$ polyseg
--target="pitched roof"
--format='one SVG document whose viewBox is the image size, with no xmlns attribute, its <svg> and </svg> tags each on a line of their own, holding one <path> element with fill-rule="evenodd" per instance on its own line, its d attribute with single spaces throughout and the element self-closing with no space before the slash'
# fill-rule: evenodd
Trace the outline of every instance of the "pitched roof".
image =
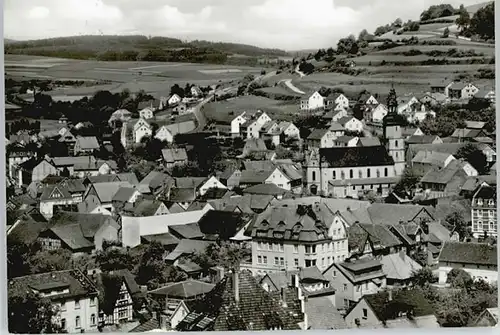
<svg viewBox="0 0 500 335">
<path fill-rule="evenodd" d="M 200 229 L 200 227 L 198 223 L 189 223 L 187 224 L 171 226 L 170 225 L 169 229 L 172 233 L 185 239 L 191 239 L 200 238 L 204 236 Z"/>
<path fill-rule="evenodd" d="M 65 187 L 61 185 L 48 185 L 44 187 L 42 194 L 40 197 L 40 201 L 49 201 L 53 199 L 52 196 L 56 196 L 59 201 L 63 199 L 69 200 L 73 199 L 73 198 L 67 187 Z"/>
<path fill-rule="evenodd" d="M 249 170 L 245 170 L 241 172 L 240 182 L 239 180 L 240 185 L 243 184 L 257 184 L 264 183 L 267 178 L 271 175 L 272 171 L 261 171 Z"/>
<path fill-rule="evenodd" d="M 283 195 L 289 193 L 290 193 L 290 191 L 283 189 L 274 184 L 256 184 L 258 185 L 251 186 L 243 190 L 243 194 L 252 194 L 271 195 Z"/>
<path fill-rule="evenodd" d="M 180 178 L 175 178 L 175 187 L 180 188 L 189 188 L 191 189 L 200 187 L 207 179 L 207 177 L 178 177 Z"/>
<path fill-rule="evenodd" d="M 421 144 L 432 143 L 436 140 L 439 139 L 439 136 L 435 135 L 413 135 L 406 139 L 406 143 L 409 144 Z"/>
<path fill-rule="evenodd" d="M 134 188 L 129 182 L 125 182 L 119 181 L 121 182 L 112 182 L 98 183 L 93 185 L 98 197 L 102 203 L 107 203 L 112 202 L 114 195 L 118 192 L 120 188 Z"/>
<path fill-rule="evenodd" d="M 165 162 L 169 163 L 173 163 L 181 161 L 187 161 L 188 159 L 186 150 L 183 148 L 179 148 L 171 149 L 167 148 L 162 150 L 162 155 Z"/>
<path fill-rule="evenodd" d="M 337 131 L 343 131 L 346 129 L 338 122 L 331 122 L 329 126 L 328 130 L 336 132 Z M 339 110 L 337 113 L 340 112 Z"/>
<path fill-rule="evenodd" d="M 488 244 L 478 243 L 456 242 L 445 242 L 438 259 L 440 262 L 459 263 L 464 264 L 487 265 L 497 266 L 497 248 Z"/>
<path fill-rule="evenodd" d="M 326 296 L 321 296 L 317 297 L 311 297 L 306 300 L 305 307 L 307 312 L 308 324 L 311 330 L 341 329 L 345 329 L 349 328 L 340 312 L 336 308 L 330 297 Z"/>
<path fill-rule="evenodd" d="M 362 281 L 372 280 L 386 276 L 383 272 L 381 262 L 375 259 L 367 258 L 361 258 L 363 259 L 352 260 L 341 263 L 340 264 L 336 263 L 333 264 L 326 270 L 322 272 L 325 273 L 333 266 L 337 268 L 350 282 L 356 283 Z"/>
<path fill-rule="evenodd" d="M 387 277 L 387 278 L 395 280 L 405 280 L 409 279 L 413 277 L 413 272 L 418 270 L 422 268 L 422 266 L 416 262 L 410 257 L 403 253 L 397 254 L 391 254 L 383 256 L 381 260 L 383 266 L 383 270 Z"/>
<path fill-rule="evenodd" d="M 324 128 L 326 129 L 314 129 L 307 137 L 308 140 L 321 140 L 329 130 L 329 129 Z"/>
<path fill-rule="evenodd" d="M 139 183 L 137 177 L 134 172 L 131 172 L 127 173 L 122 173 L 116 174 L 116 175 L 120 181 L 128 181 L 130 184 L 134 185 L 138 185 Z"/>
<path fill-rule="evenodd" d="M 359 223 L 358 225 L 367 232 L 369 236 L 371 241 L 375 244 L 379 243 L 381 248 L 387 248 L 402 245 L 402 241 L 395 235 L 391 232 L 389 227 L 385 225 Z"/>
<path fill-rule="evenodd" d="M 170 135 L 174 136 L 178 134 L 184 134 L 189 132 L 195 129 L 196 127 L 194 121 L 190 120 L 188 121 L 180 122 L 167 125 L 163 126 L 172 134 Z"/>
<path fill-rule="evenodd" d="M 192 279 L 184 281 L 175 283 L 171 283 L 167 285 L 157 289 L 148 292 L 148 294 L 158 296 L 163 296 L 174 299 L 190 299 L 198 297 L 207 293 L 211 291 L 215 286 L 214 284 L 204 282 Z"/>
<path fill-rule="evenodd" d="M 365 295 L 364 298 L 380 321 L 392 320 L 398 318 L 401 312 L 406 312 L 410 309 L 415 317 L 434 315 L 435 310 L 420 290 L 415 288 L 410 290 L 397 290 L 392 292 L 392 300 L 389 300 L 389 292 L 380 292 L 376 294 Z"/>
<path fill-rule="evenodd" d="M 452 154 L 433 151 L 430 152 L 426 151 L 419 151 L 416 156 L 412 159 L 412 163 L 416 163 L 433 165 L 439 167 L 444 167 L 445 163 L 450 157 L 454 158 Z"/>
<path fill-rule="evenodd" d="M 445 167 L 440 169 L 435 167 L 433 167 L 424 175 L 420 181 L 422 183 L 444 184 L 448 184 L 457 174 L 459 172 L 463 170 L 463 165 L 457 159 L 449 164 Z"/>
<path fill-rule="evenodd" d="M 200 253 L 205 252 L 206 248 L 211 245 L 215 243 L 215 242 L 205 240 L 201 240 L 181 239 L 179 243 L 176 247 L 171 253 L 166 256 L 165 260 L 170 261 L 174 261 L 183 255 L 187 254 Z"/>
<path fill-rule="evenodd" d="M 477 121 L 466 121 L 465 120 L 466 128 L 473 129 L 483 129 L 485 127 L 486 123 L 487 122 Z"/>
<path fill-rule="evenodd" d="M 383 146 L 377 146 L 375 147 L 347 147 L 325 148 L 320 148 L 319 151 L 320 159 L 321 163 L 327 163 L 330 168 L 341 167 L 351 167 L 374 166 L 394 165 L 394 160 L 387 152 L 386 148 Z"/>
<path fill-rule="evenodd" d="M 402 221 L 405 222 L 409 222 L 413 220 L 421 211 L 425 210 L 432 218 L 433 212 L 431 207 L 427 206 L 399 204 L 374 203 L 366 209 L 360 209 L 356 211 L 358 212 L 364 210 L 368 213 L 369 222 L 364 221 L 359 221 L 362 223 L 385 224 L 396 224 Z"/>
<path fill-rule="evenodd" d="M 50 296 L 50 300 L 61 300 L 80 297 L 96 296 L 98 292 L 96 287 L 82 271 L 76 269 L 70 270 L 56 271 L 29 275 L 21 277 L 12 278 L 8 285 L 9 296 L 24 296 L 28 292 L 33 290 L 41 292 L 53 291 L 57 289 L 61 290 L 65 288 L 69 289 L 69 293 L 64 293 L 54 294 Z"/>
<path fill-rule="evenodd" d="M 381 144 L 380 140 L 376 137 L 360 137 L 358 143 L 358 145 L 365 147 L 368 147 L 381 146 Z"/>
<path fill-rule="evenodd" d="M 245 213 L 249 214 L 254 213 L 254 210 L 262 210 L 268 207 L 274 197 L 270 195 L 246 194 L 246 195 L 220 199 L 209 201 L 209 203 L 214 209 L 223 210 L 227 210 L 231 207 L 237 207 Z"/>
<path fill-rule="evenodd" d="M 142 200 L 136 203 L 133 210 L 134 215 L 139 216 L 153 216 L 161 205 L 164 204 L 160 201 L 156 200 L 142 199 Z"/>
<path fill-rule="evenodd" d="M 117 192 L 116 192 L 112 198 L 112 201 L 123 202 L 128 202 L 136 192 L 138 192 L 135 188 L 131 187 L 120 187 Z"/>
<path fill-rule="evenodd" d="M 351 116 L 346 116 L 344 117 L 343 117 L 337 120 L 337 124 L 338 123 L 343 126 L 347 123 L 353 119 L 355 119 L 355 117 Z"/>
<path fill-rule="evenodd" d="M 95 136 L 87 137 L 78 136 L 76 139 L 76 143 L 79 145 L 80 149 L 87 150 L 95 150 L 99 149 L 99 144 L 96 137 Z"/>
<path fill-rule="evenodd" d="M 89 162 L 95 164 L 96 160 L 93 156 L 74 156 L 70 157 L 55 157 L 50 159 L 55 167 L 67 167 L 76 165 L 81 164 L 79 165 L 89 164 Z"/>
<path fill-rule="evenodd" d="M 233 278 L 227 276 L 214 287 L 215 288 L 197 303 L 193 308 L 193 312 L 189 313 L 177 326 L 177 330 L 184 331 L 212 330 L 216 331 L 235 330 L 251 330 L 255 331 L 264 330 L 268 330 L 275 327 L 279 327 L 284 330 L 299 330 L 298 321 L 293 314 L 288 308 L 283 307 L 273 294 L 267 292 L 261 287 L 257 283 L 250 271 L 242 271 L 238 274 L 239 288 L 239 300 L 237 309 L 234 295 L 233 282 Z"/>
<path fill-rule="evenodd" d="M 161 172 L 155 171 L 151 171 L 149 174 L 140 181 L 140 184 L 149 186 L 152 189 L 156 189 L 163 185 L 171 180 L 171 177 L 167 174 Z"/>
</svg>

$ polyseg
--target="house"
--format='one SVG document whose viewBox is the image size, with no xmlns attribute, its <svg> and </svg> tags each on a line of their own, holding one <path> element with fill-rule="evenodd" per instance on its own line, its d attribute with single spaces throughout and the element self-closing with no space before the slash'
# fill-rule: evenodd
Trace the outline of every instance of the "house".
<svg viewBox="0 0 500 335">
<path fill-rule="evenodd" d="M 241 134 L 244 138 L 251 139 L 256 139 L 260 138 L 260 131 L 263 126 L 268 122 L 272 121 L 270 117 L 264 112 L 259 110 L 255 113 L 245 113 L 246 122 L 240 125 Z"/>
<path fill-rule="evenodd" d="M 330 181 L 343 180 L 353 182 L 353 179 L 376 178 L 387 178 L 387 184 L 392 183 L 395 176 L 394 161 L 384 146 L 374 147 L 356 147 L 319 148 L 321 149 L 311 152 L 306 162 L 306 173 L 307 187 L 313 194 L 320 193 L 325 195 L 329 194 L 329 185 Z M 381 179 L 380 184 L 385 183 Z"/>
<path fill-rule="evenodd" d="M 226 133 L 234 137 L 241 135 L 240 126 L 247 121 L 246 116 L 246 112 L 242 112 L 237 114 L 233 111 L 225 113 L 220 111 L 213 112 L 209 111 L 205 111 L 208 120 L 209 128 L 212 128 L 221 133 Z"/>
<path fill-rule="evenodd" d="M 482 243 L 451 242 L 445 242 L 439 256 L 439 284 L 446 284 L 448 273 L 453 269 L 458 268 L 468 272 L 473 279 L 481 279 L 489 283 L 496 283 L 498 279 L 497 247 L 493 245 Z"/>
<path fill-rule="evenodd" d="M 453 84 L 453 82 L 441 81 L 440 82 L 436 82 L 432 84 L 431 85 L 431 93 L 437 93 L 445 95 L 447 97 L 449 97 L 449 89 Z"/>
<path fill-rule="evenodd" d="M 28 150 L 23 147 L 17 147 L 17 148 L 9 150 L 8 159 L 8 166 L 9 177 L 12 178 L 14 177 L 14 173 L 18 166 L 27 161 L 34 159 L 35 155 L 35 152 Z"/>
<path fill-rule="evenodd" d="M 27 292 L 33 292 L 50 301 L 53 307 L 58 308 L 58 312 L 55 316 L 55 320 L 63 330 L 69 333 L 92 332 L 98 332 L 98 314 L 99 310 L 98 295 L 98 290 L 90 279 L 79 269 L 70 270 L 55 271 L 12 278 L 9 283 L 8 288 L 9 297 L 19 296 L 24 297 Z"/>
<path fill-rule="evenodd" d="M 488 308 L 483 311 L 476 320 L 472 323 L 471 327 L 494 327 L 498 324 L 499 314 L 499 308 L 497 307 L 495 308 Z"/>
<path fill-rule="evenodd" d="M 134 216 L 143 217 L 161 215 L 165 215 L 170 213 L 166 205 L 162 202 L 158 200 L 139 199 L 130 207 L 125 207 L 125 211 L 130 212 Z"/>
<path fill-rule="evenodd" d="M 420 136 L 425 135 L 419 127 L 414 128 L 410 127 L 406 127 L 402 129 L 402 133 L 403 137 L 407 139 L 412 136 Z"/>
<path fill-rule="evenodd" d="M 154 114 L 154 112 L 152 108 L 151 107 L 147 107 L 145 108 L 144 108 L 139 111 L 139 115 L 141 119 L 148 120 L 153 118 Z"/>
<path fill-rule="evenodd" d="M 140 111 L 147 108 L 151 109 L 154 112 L 160 109 L 163 109 L 162 102 L 161 100 L 155 99 L 150 99 L 152 100 L 144 101 L 140 101 L 138 104 L 138 110 Z"/>
<path fill-rule="evenodd" d="M 97 204 L 110 211 L 113 211 L 113 198 L 120 188 L 124 187 L 131 188 L 135 188 L 128 182 L 123 182 L 110 182 L 94 184 L 89 187 L 83 197 L 84 202 L 88 198 L 92 196 L 97 200 Z"/>
<path fill-rule="evenodd" d="M 387 115 L 388 111 L 387 106 L 383 104 L 377 104 L 379 105 L 374 105 L 367 108 L 363 114 L 363 118 L 365 122 L 381 124 L 383 120 L 383 118 Z"/>
<path fill-rule="evenodd" d="M 167 148 L 162 150 L 162 156 L 165 163 L 166 168 L 172 168 L 175 166 L 180 166 L 184 165 L 188 163 L 188 159 L 186 150 L 183 148 L 175 148 L 173 149 Z"/>
<path fill-rule="evenodd" d="M 141 291 L 132 274 L 127 270 L 115 270 L 109 273 L 100 273 L 94 275 L 94 279 L 98 288 L 101 297 L 99 307 L 99 321 L 100 327 L 115 325 L 131 322 L 134 317 L 134 298 L 137 298 Z"/>
<path fill-rule="evenodd" d="M 94 156 L 79 156 L 75 157 L 69 156 L 71 157 L 59 157 L 49 158 L 52 164 L 56 167 L 59 172 L 58 174 L 71 176 L 74 175 L 75 169 L 75 165 L 92 165 L 96 163 L 96 160 Z"/>
<path fill-rule="evenodd" d="M 269 184 L 273 184 L 281 188 L 292 192 L 296 194 L 302 194 L 302 171 L 295 166 L 291 164 L 283 164 L 277 166 L 271 173 L 267 179 L 265 179 L 264 183 Z"/>
<path fill-rule="evenodd" d="M 335 301 L 335 305 L 337 309 L 346 310 L 350 309 L 354 305 L 364 296 L 368 294 L 373 294 L 383 290 L 386 286 L 386 276 L 383 271 L 381 262 L 374 259 L 358 259 L 360 260 L 333 263 L 323 271 L 323 276 L 330 281 L 332 286 L 336 288 Z"/>
<path fill-rule="evenodd" d="M 314 129 L 311 133 L 306 139 L 306 145 L 310 148 L 331 148 L 335 146 L 335 141 L 339 136 L 343 136 L 345 130 L 321 129 Z"/>
<path fill-rule="evenodd" d="M 100 146 L 95 136 L 89 137 L 85 137 L 79 136 L 77 137 L 76 138 L 76 142 L 74 147 L 74 151 L 75 155 L 82 154 L 90 154 L 94 152 L 94 150 L 98 150 Z"/>
<path fill-rule="evenodd" d="M 325 107 L 328 107 L 332 105 L 336 107 L 340 107 L 345 109 L 349 108 L 349 100 L 344 94 L 340 93 L 334 93 L 332 94 L 331 94 L 325 98 Z"/>
<path fill-rule="evenodd" d="M 379 103 L 376 98 L 372 95 L 366 92 L 362 94 L 361 95 L 358 100 L 361 103 L 365 105 L 378 105 Z"/>
<path fill-rule="evenodd" d="M 234 188 L 239 186 L 239 182 L 241 175 L 241 170 L 233 166 L 231 167 L 226 168 L 226 170 L 221 173 L 217 175 L 220 182 L 226 186 L 228 190 L 232 190 Z"/>
<path fill-rule="evenodd" d="M 420 182 L 427 198 L 435 198 L 453 195 L 458 195 L 461 193 L 462 187 L 468 179 L 468 177 L 477 176 L 478 174 L 477 170 L 470 164 L 462 160 L 453 160 L 446 166 L 442 168 L 436 167 L 431 168 L 421 179 Z"/>
<path fill-rule="evenodd" d="M 74 134 L 70 131 L 65 131 L 64 134 L 59 137 L 58 142 L 63 144 L 67 146 L 68 150 L 68 152 L 72 153 L 73 152 L 76 141 L 76 138 Z"/>
<path fill-rule="evenodd" d="M 168 174 L 156 171 L 151 171 L 148 175 L 141 180 L 137 187 L 140 192 L 144 194 L 149 194 L 158 195 L 167 190 L 173 185 L 174 179 Z"/>
<path fill-rule="evenodd" d="M 215 176 L 211 176 L 211 177 L 207 179 L 199 185 L 198 191 L 200 195 L 201 196 L 205 195 L 210 189 L 222 189 L 226 190 L 228 188 L 218 180 Z"/>
<path fill-rule="evenodd" d="M 33 182 L 39 182 L 43 180 L 50 175 L 58 175 L 60 171 L 57 168 L 52 162 L 49 157 L 45 157 L 40 159 L 33 158 L 19 164 L 17 170 L 14 166 L 14 177 L 17 177 L 17 184 L 20 188 L 24 185 L 28 185 Z"/>
<path fill-rule="evenodd" d="M 51 222 L 51 227 L 46 230 L 41 232 L 38 238 L 43 250 L 56 250 L 61 248 L 69 250 L 74 253 L 89 253 L 95 250 L 102 250 L 104 241 L 118 241 L 118 232 L 120 228 L 117 222 L 110 216 L 95 214 L 88 214 L 69 212 L 58 212 Z"/>
<path fill-rule="evenodd" d="M 113 128 L 119 128 L 122 124 L 127 122 L 131 120 L 132 113 L 125 109 L 119 109 L 113 113 L 108 121 L 109 125 Z"/>
<path fill-rule="evenodd" d="M 197 86 L 192 86 L 190 90 L 192 96 L 195 97 L 202 97 L 203 95 L 203 93 L 201 89 Z"/>
<path fill-rule="evenodd" d="M 336 121 L 347 131 L 355 132 L 359 132 L 358 133 L 363 131 L 363 123 L 359 120 L 356 118 L 352 116 L 348 116 L 346 117 L 340 118 L 340 119 Z"/>
<path fill-rule="evenodd" d="M 390 290 L 386 292 L 381 292 L 366 295 L 354 305 L 345 317 L 346 324 L 350 328 L 366 328 L 370 329 L 399 328 L 440 328 L 437 319 L 435 315 L 436 311 L 432 304 L 426 299 L 421 289 L 416 288 L 408 290 Z"/>
<path fill-rule="evenodd" d="M 134 143 L 141 143 L 141 140 L 145 137 L 150 137 L 154 134 L 151 133 L 153 132 L 151 126 L 145 119 L 141 118 L 134 124 L 133 129 L 133 133 Z"/>
<path fill-rule="evenodd" d="M 348 228 L 348 235 L 350 236 L 349 243 L 349 249 L 352 257 L 366 257 L 386 255 L 393 253 L 397 253 L 401 251 L 407 251 L 403 240 L 398 237 L 395 232 L 391 231 L 391 226 L 383 224 L 356 223 Z"/>
<path fill-rule="evenodd" d="M 486 99 L 492 101 L 490 102 L 495 103 L 496 96 L 495 91 L 494 89 L 483 88 L 483 89 L 478 90 L 474 96 L 476 98 Z"/>
<path fill-rule="evenodd" d="M 165 322 L 168 329 L 175 329 L 179 323 L 181 321 L 190 313 L 197 300 L 204 296 L 212 290 L 215 285 L 213 284 L 191 279 L 180 282 L 167 284 L 167 285 L 148 292 L 148 295 L 161 306 L 165 306 L 166 307 L 163 312 L 165 314 L 166 318 Z"/>
<path fill-rule="evenodd" d="M 443 169 L 444 168 L 453 161 L 456 160 L 454 156 L 450 154 L 436 151 L 430 151 L 422 150 L 424 151 L 419 151 L 411 161 L 412 167 L 414 171 L 417 175 L 424 175 L 433 168 Z"/>
<path fill-rule="evenodd" d="M 435 135 L 413 135 L 408 137 L 405 141 L 406 145 L 415 144 L 439 144 L 443 143 L 442 139 L 439 136 Z"/>
<path fill-rule="evenodd" d="M 270 205 L 272 200 L 274 199 L 273 196 L 269 195 L 245 194 L 247 195 L 226 198 L 209 201 L 207 202 L 213 209 L 230 211 L 233 212 L 235 211 L 250 214 L 261 213 L 267 209 Z"/>
<path fill-rule="evenodd" d="M 348 254 L 346 229 L 343 220 L 335 215 L 323 202 L 311 206 L 301 205 L 290 206 L 277 204 L 268 208 L 258 215 L 248 233 L 252 238 L 251 244 L 252 250 L 252 267 L 254 273 L 264 273 L 296 269 L 300 267 L 308 267 L 316 265 L 319 269 L 324 269 L 336 260 L 340 261 L 346 258 Z"/>
<path fill-rule="evenodd" d="M 488 137 L 488 135 L 484 130 L 480 129 L 457 128 L 450 137 L 455 140 L 459 142 L 466 141 L 472 141 L 476 138 L 484 137 Z"/>
<path fill-rule="evenodd" d="M 256 138 L 254 139 L 249 139 L 245 140 L 245 144 L 242 151 L 243 151 L 243 156 L 247 156 L 254 152 L 268 152 L 267 148 L 263 139 Z"/>
<path fill-rule="evenodd" d="M 173 143 L 175 135 L 180 134 L 184 134 L 193 131 L 196 127 L 195 123 L 191 120 L 186 120 L 188 121 L 184 121 L 166 125 L 161 126 L 156 133 L 154 137 L 161 141 L 165 141 L 169 143 Z"/>
<path fill-rule="evenodd" d="M 325 107 L 325 98 L 317 91 L 315 91 L 307 96 L 307 98 L 301 100 L 300 105 L 300 109 L 303 110 L 308 110 L 306 111 L 322 109 Z"/>
<path fill-rule="evenodd" d="M 472 225 L 472 235 L 476 238 L 486 235 L 497 237 L 498 235 L 497 212 L 496 202 L 497 198 L 496 185 L 491 186 L 483 182 L 474 195 L 472 199 L 471 211 Z"/>
<path fill-rule="evenodd" d="M 421 109 L 425 112 L 425 106 L 422 104 L 420 102 L 415 96 L 409 96 L 405 97 L 401 97 L 397 99 L 398 105 L 397 109 L 397 113 L 400 114 L 406 115 Z"/>
<path fill-rule="evenodd" d="M 287 139 L 296 139 L 300 140 L 300 130 L 291 122 L 285 121 L 283 121 L 278 124 L 278 126 L 281 132 L 285 137 Z"/>
<path fill-rule="evenodd" d="M 388 287 L 405 287 L 410 285 L 413 278 L 413 273 L 421 269 L 422 267 L 421 265 L 411 258 L 404 252 L 400 251 L 399 253 L 382 256 L 381 260 L 383 271 L 386 275 L 386 283 Z"/>
<path fill-rule="evenodd" d="M 46 185 L 40 197 L 40 211 L 43 216 L 47 219 L 52 218 L 54 206 L 59 205 L 68 205 L 77 204 L 82 202 L 82 197 L 73 197 L 69 190 L 67 186 L 61 185 Z"/>
<path fill-rule="evenodd" d="M 118 213 L 128 204 L 134 204 L 142 194 L 136 189 L 132 187 L 120 187 L 114 195 L 113 194 L 112 200 L 113 212 Z"/>
<path fill-rule="evenodd" d="M 181 102 L 181 100 L 182 100 L 180 96 L 176 94 L 172 94 L 168 99 L 168 104 L 169 106 L 173 106 Z"/>
<path fill-rule="evenodd" d="M 227 331 L 250 330 L 254 331 L 273 330 L 293 330 L 308 329 L 307 319 L 304 315 L 304 301 L 301 290 L 297 288 L 285 288 L 278 294 L 267 292 L 262 288 L 258 284 L 250 271 L 244 270 L 225 277 L 212 290 L 194 304 L 192 310 L 176 327 L 176 331 Z"/>
<path fill-rule="evenodd" d="M 251 170 L 243 170 L 242 172 L 241 170 L 241 175 L 239 181 L 239 187 L 243 189 L 247 187 L 248 187 L 260 184 L 264 184 L 266 181 L 270 176 L 272 172 L 267 170 L 261 170 L 257 171 Z"/>
<path fill-rule="evenodd" d="M 344 136 L 346 135 L 338 137 L 337 138 L 334 143 L 335 148 L 336 147 L 350 147 L 355 146 L 357 145 L 360 138 L 359 137 L 351 136 Z"/>
<path fill-rule="evenodd" d="M 448 88 L 448 97 L 451 99 L 469 99 L 475 96 L 475 94 L 480 90 L 474 84 L 470 83 L 454 82 Z"/>
</svg>

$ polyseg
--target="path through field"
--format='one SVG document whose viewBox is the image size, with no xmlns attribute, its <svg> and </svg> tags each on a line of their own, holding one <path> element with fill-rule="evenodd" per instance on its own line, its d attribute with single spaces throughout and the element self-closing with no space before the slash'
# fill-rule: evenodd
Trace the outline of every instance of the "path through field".
<svg viewBox="0 0 500 335">
<path fill-rule="evenodd" d="M 299 94 L 304 94 L 306 93 L 302 91 L 292 84 L 292 79 L 285 79 L 287 80 L 282 80 L 279 82 L 278 83 L 284 82 L 287 87 L 291 90 Z"/>
</svg>

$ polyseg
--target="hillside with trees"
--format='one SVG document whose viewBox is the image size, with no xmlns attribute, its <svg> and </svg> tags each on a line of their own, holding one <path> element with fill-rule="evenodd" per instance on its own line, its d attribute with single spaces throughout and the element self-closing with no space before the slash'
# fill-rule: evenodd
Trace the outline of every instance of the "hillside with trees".
<svg viewBox="0 0 500 335">
<path fill-rule="evenodd" d="M 67 58 L 89 60 L 93 59 L 107 61 L 151 61 L 212 63 L 221 64 L 226 62 L 228 56 L 236 54 L 252 57 L 267 56 L 286 56 L 287 52 L 277 49 L 265 49 L 250 45 L 195 40 L 190 42 L 186 42 L 179 39 L 164 37 L 149 37 L 140 35 L 124 36 L 117 36 L 105 35 L 99 36 L 90 35 L 82 36 L 65 37 L 25 41 L 5 41 L 5 54 L 20 54 Z"/>
</svg>

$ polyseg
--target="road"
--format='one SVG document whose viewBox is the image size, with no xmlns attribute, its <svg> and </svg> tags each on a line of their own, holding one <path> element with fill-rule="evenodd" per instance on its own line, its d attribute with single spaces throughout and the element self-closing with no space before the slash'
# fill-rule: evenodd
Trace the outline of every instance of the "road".
<svg viewBox="0 0 500 335">
<path fill-rule="evenodd" d="M 207 120 L 202 110 L 203 106 L 208 103 L 214 100 L 214 95 L 219 95 L 236 92 L 238 87 L 228 87 L 220 90 L 217 90 L 209 95 L 209 96 L 197 104 L 193 109 L 193 113 L 197 121 L 197 127 L 190 133 L 194 133 L 203 131 L 207 123 Z"/>
<path fill-rule="evenodd" d="M 292 84 L 292 79 L 285 79 L 287 80 L 282 80 L 277 83 L 285 83 L 286 86 L 291 90 L 299 94 L 304 94 L 306 93 L 302 91 Z"/>
</svg>

